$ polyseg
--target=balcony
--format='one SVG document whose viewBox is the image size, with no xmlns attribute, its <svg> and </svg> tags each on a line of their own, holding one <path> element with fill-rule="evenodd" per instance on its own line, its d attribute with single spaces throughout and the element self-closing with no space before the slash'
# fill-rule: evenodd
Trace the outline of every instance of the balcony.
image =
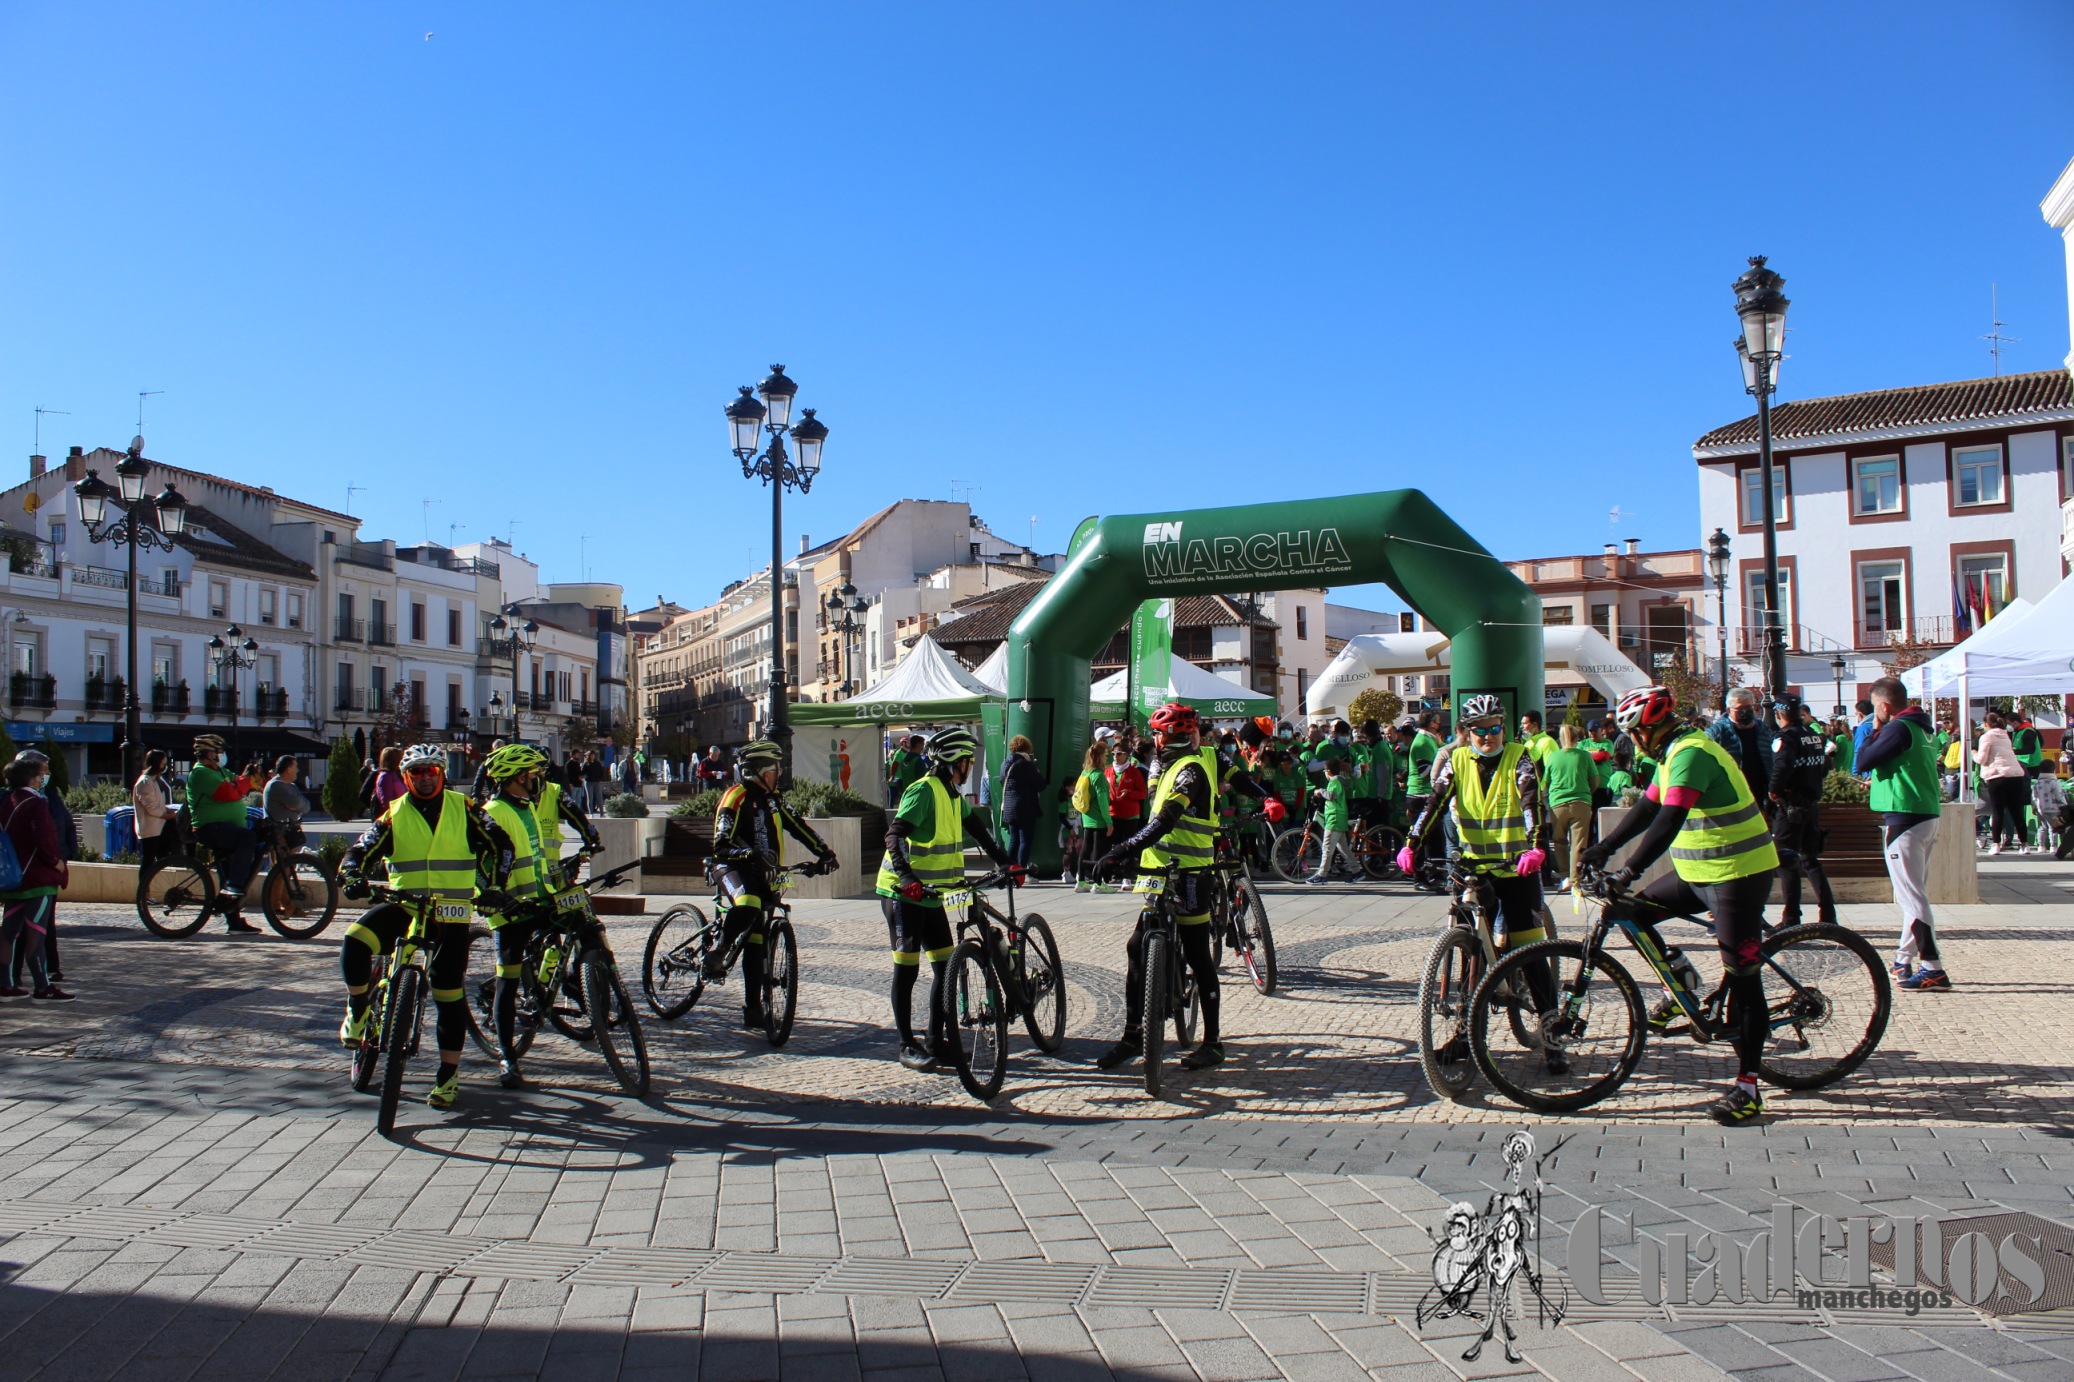
<svg viewBox="0 0 2074 1382">
<path fill-rule="evenodd" d="M 85 707 L 88 712 L 120 712 L 124 705 L 126 684 L 123 678 L 90 677 L 86 682 Z"/>
<path fill-rule="evenodd" d="M 339 642 L 364 642 L 366 638 L 366 621 L 358 619 L 339 617 L 334 621 L 334 641 Z"/>
<path fill-rule="evenodd" d="M 73 585 L 78 586 L 89 586 L 125 591 L 129 582 L 125 571 L 93 566 L 73 566 L 71 570 Z"/>
<path fill-rule="evenodd" d="M 468 733 L 471 727 L 471 714 L 464 707 L 447 707 L 444 728 L 449 732 Z"/>
<path fill-rule="evenodd" d="M 1693 662 L 1693 652 L 1684 639 L 1665 637 L 1652 638 L 1646 634 L 1624 633 L 1618 637 L 1617 648 L 1643 671 L 1652 675 L 1661 673 L 1682 658 L 1690 666 Z"/>
<path fill-rule="evenodd" d="M 335 550 L 335 562 L 358 565 L 385 571 L 394 571 L 394 560 L 382 543 L 351 542 L 338 545 Z"/>
<path fill-rule="evenodd" d="M 397 635 L 397 626 L 393 623 L 382 620 L 370 620 L 367 626 L 367 641 L 370 645 L 383 646 L 394 646 Z"/>
<path fill-rule="evenodd" d="M 1855 623 L 1855 647 L 1859 649 L 1883 649 L 1906 644 L 1949 646 L 1955 642 L 1953 618 L 1947 615 L 1867 622 L 1861 619 Z"/>
<path fill-rule="evenodd" d="M 366 709 L 366 693 L 364 689 L 354 688 L 340 688 L 335 697 L 334 712 L 360 712 Z"/>
<path fill-rule="evenodd" d="M 154 682 L 151 692 L 151 710 L 154 715 L 166 715 L 183 716 L 190 712 L 190 693 L 188 685 L 184 681 L 176 685 L 169 685 L 163 682 Z"/>
<path fill-rule="evenodd" d="M 580 717 L 594 718 L 598 712 L 598 702 L 594 700 L 578 700 L 571 702 L 571 714 Z"/>
<path fill-rule="evenodd" d="M 10 676 L 9 708 L 53 709 L 55 705 L 55 677 L 49 674 L 39 675 L 17 672 Z"/>
<path fill-rule="evenodd" d="M 206 717 L 213 718 L 219 715 L 233 716 L 236 708 L 235 692 L 231 687 L 204 687 L 203 710 Z"/>
<path fill-rule="evenodd" d="M 274 689 L 259 687 L 254 692 L 254 708 L 256 716 L 261 719 L 285 719 L 289 713 L 287 692 L 283 689 Z"/>
</svg>

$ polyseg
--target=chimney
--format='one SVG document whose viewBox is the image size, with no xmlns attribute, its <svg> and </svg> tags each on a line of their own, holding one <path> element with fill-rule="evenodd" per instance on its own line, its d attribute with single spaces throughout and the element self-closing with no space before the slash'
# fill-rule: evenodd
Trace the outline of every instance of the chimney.
<svg viewBox="0 0 2074 1382">
<path fill-rule="evenodd" d="M 1625 539 L 1626 549 L 1626 555 L 1631 556 L 1638 556 L 1640 543 L 1638 538 L 1631 537 Z"/>
<path fill-rule="evenodd" d="M 804 556 L 810 549 L 810 535 L 802 533 L 799 539 L 799 553 Z"/>
<path fill-rule="evenodd" d="M 40 454 L 31 454 L 30 459 L 30 478 L 34 479 L 44 475 L 46 468 L 46 457 Z"/>
<path fill-rule="evenodd" d="M 1618 554 L 1618 548 L 1616 543 L 1612 542 L 1608 542 L 1604 544 L 1604 556 L 1609 559 L 1616 558 Z"/>
<path fill-rule="evenodd" d="M 82 446 L 75 445 L 70 447 L 65 464 L 65 479 L 69 482 L 75 482 L 85 479 L 86 464 Z"/>
</svg>

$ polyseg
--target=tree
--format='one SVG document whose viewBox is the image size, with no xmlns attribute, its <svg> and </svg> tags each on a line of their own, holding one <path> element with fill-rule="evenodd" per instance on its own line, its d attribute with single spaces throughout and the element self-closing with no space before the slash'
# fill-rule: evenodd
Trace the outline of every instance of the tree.
<svg viewBox="0 0 2074 1382">
<path fill-rule="evenodd" d="M 1582 695 L 1572 697 L 1568 703 L 1562 723 L 1578 730 L 1581 735 L 1586 725 L 1586 718 L 1583 707 Z"/>
<path fill-rule="evenodd" d="M 1348 707 L 1347 719 L 1357 726 L 1372 718 L 1385 726 L 1395 722 L 1405 709 L 1402 699 L 1395 693 L 1383 688 L 1370 687 L 1357 694 Z"/>
<path fill-rule="evenodd" d="M 626 719 L 616 721 L 610 733 L 611 742 L 622 751 L 632 750 L 636 741 L 636 728 L 633 721 Z"/>
<path fill-rule="evenodd" d="M 349 737 L 340 736 L 333 741 L 328 761 L 327 776 L 319 795 L 325 810 L 334 820 L 345 821 L 355 818 L 359 808 L 362 760 Z"/>
<path fill-rule="evenodd" d="M 4 763 L 13 759 L 18 750 L 14 742 L 3 726 L 0 726 L 0 763 Z"/>
<path fill-rule="evenodd" d="M 409 682 L 398 680 L 390 690 L 387 700 L 375 719 L 369 738 L 369 753 L 378 758 L 382 748 L 393 746 L 407 746 L 417 741 L 426 723 L 423 708 L 417 704 Z"/>
<path fill-rule="evenodd" d="M 1909 634 L 1893 637 L 1890 646 L 1892 657 L 1881 661 L 1881 665 L 1888 676 L 1898 677 L 1904 672 L 1930 660 L 1936 653 L 1939 646 Z"/>
<path fill-rule="evenodd" d="M 1694 672 L 1686 661 L 1683 652 L 1673 653 L 1670 662 L 1660 670 L 1659 683 L 1672 694 L 1677 708 L 1681 712 L 1692 713 L 1716 702 L 1719 696 L 1718 685 L 1702 674 Z"/>
<path fill-rule="evenodd" d="M 597 742 L 596 722 L 588 717 L 577 715 L 565 718 L 560 731 L 560 739 L 566 753 L 585 751 L 595 746 Z"/>
</svg>

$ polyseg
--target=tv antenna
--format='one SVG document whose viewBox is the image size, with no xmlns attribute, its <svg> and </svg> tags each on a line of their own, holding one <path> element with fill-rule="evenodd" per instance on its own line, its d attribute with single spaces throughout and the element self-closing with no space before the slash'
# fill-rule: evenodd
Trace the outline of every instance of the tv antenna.
<svg viewBox="0 0 2074 1382">
<path fill-rule="evenodd" d="M 580 535 L 580 570 L 582 574 L 582 579 L 587 582 L 589 578 L 587 552 L 588 535 Z"/>
<path fill-rule="evenodd" d="M 1029 520 L 1031 533 L 1030 548 L 1034 554 L 1037 548 L 1037 538 L 1038 516 L 1032 515 Z"/>
<path fill-rule="evenodd" d="M 953 479 L 949 485 L 954 503 L 959 500 L 959 490 L 964 490 L 963 502 L 970 505 L 973 494 L 979 491 L 982 487 L 975 484 Z"/>
<path fill-rule="evenodd" d="M 34 408 L 35 418 L 35 439 L 33 449 L 35 454 L 43 454 L 40 442 L 40 428 L 42 417 L 46 415 L 71 415 L 68 411 L 51 409 L 39 405 Z"/>
<path fill-rule="evenodd" d="M 427 498 L 421 500 L 421 510 L 424 527 L 425 542 L 431 543 L 429 527 L 429 508 L 440 501 L 435 499 Z"/>
<path fill-rule="evenodd" d="M 1989 342 L 1995 377 L 1999 378 L 2002 345 L 2020 343 L 2020 338 L 2007 337 L 2001 333 L 2001 328 L 2007 324 L 1999 318 L 1998 285 L 1991 282 L 1991 331 L 1980 338 Z"/>
<path fill-rule="evenodd" d="M 136 430 L 136 435 L 142 435 L 144 430 L 144 404 L 147 397 L 162 394 L 164 390 L 138 390 L 139 403 Z"/>
<path fill-rule="evenodd" d="M 515 533 L 520 521 L 515 518 L 507 518 L 507 524 L 508 534 L 507 543 L 515 552 Z"/>
<path fill-rule="evenodd" d="M 459 528 L 466 525 L 464 523 L 456 522 L 450 524 L 449 541 L 448 546 L 450 550 L 454 545 L 455 537 Z"/>
<path fill-rule="evenodd" d="M 359 486 L 354 482 L 349 482 L 347 489 L 347 496 L 346 511 L 349 515 L 353 502 L 353 496 L 358 492 L 369 492 L 368 487 Z"/>
</svg>

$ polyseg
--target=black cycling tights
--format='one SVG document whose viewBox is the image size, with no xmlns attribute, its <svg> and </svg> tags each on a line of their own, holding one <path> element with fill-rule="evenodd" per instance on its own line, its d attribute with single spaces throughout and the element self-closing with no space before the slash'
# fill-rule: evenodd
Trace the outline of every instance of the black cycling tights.
<svg viewBox="0 0 2074 1382">
<path fill-rule="evenodd" d="M 904 1044 L 920 1044 L 915 1034 L 913 1016 L 914 994 L 921 972 L 921 965 L 895 961 L 891 993 L 892 1007 L 897 1029 Z M 932 1002 L 928 1049 L 934 1051 L 943 1040 L 946 1026 L 943 1014 L 935 1011 Z M 947 967 L 946 960 L 931 963 L 932 982 L 942 976 Z"/>
<path fill-rule="evenodd" d="M 743 946 L 741 958 L 745 1012 L 752 1012 L 760 1017 L 765 969 L 765 911 L 760 907 L 750 907 L 738 903 L 725 914 L 723 930 L 723 948 L 731 948 L 736 938 L 746 934 L 747 939 Z"/>
<path fill-rule="evenodd" d="M 1183 956 L 1196 980 L 1203 1016 L 1202 1040 L 1207 1044 L 1220 1044 L 1221 995 L 1212 927 L 1205 917 L 1201 922 L 1179 924 L 1176 928 Z M 1127 945 L 1126 1028 L 1129 1034 L 1143 1035 L 1143 945 L 1149 918 L 1141 916 L 1138 926 Z"/>
<path fill-rule="evenodd" d="M 467 1041 L 465 987 L 470 938 L 467 923 L 435 924 L 428 970 L 437 1012 L 437 1040 L 441 1054 L 457 1056 Z M 410 915 L 400 907 L 385 904 L 372 909 L 348 928 L 340 950 L 341 973 L 349 992 L 349 1006 L 356 1017 L 366 1010 L 375 954 L 391 952 L 410 924 Z"/>
</svg>

